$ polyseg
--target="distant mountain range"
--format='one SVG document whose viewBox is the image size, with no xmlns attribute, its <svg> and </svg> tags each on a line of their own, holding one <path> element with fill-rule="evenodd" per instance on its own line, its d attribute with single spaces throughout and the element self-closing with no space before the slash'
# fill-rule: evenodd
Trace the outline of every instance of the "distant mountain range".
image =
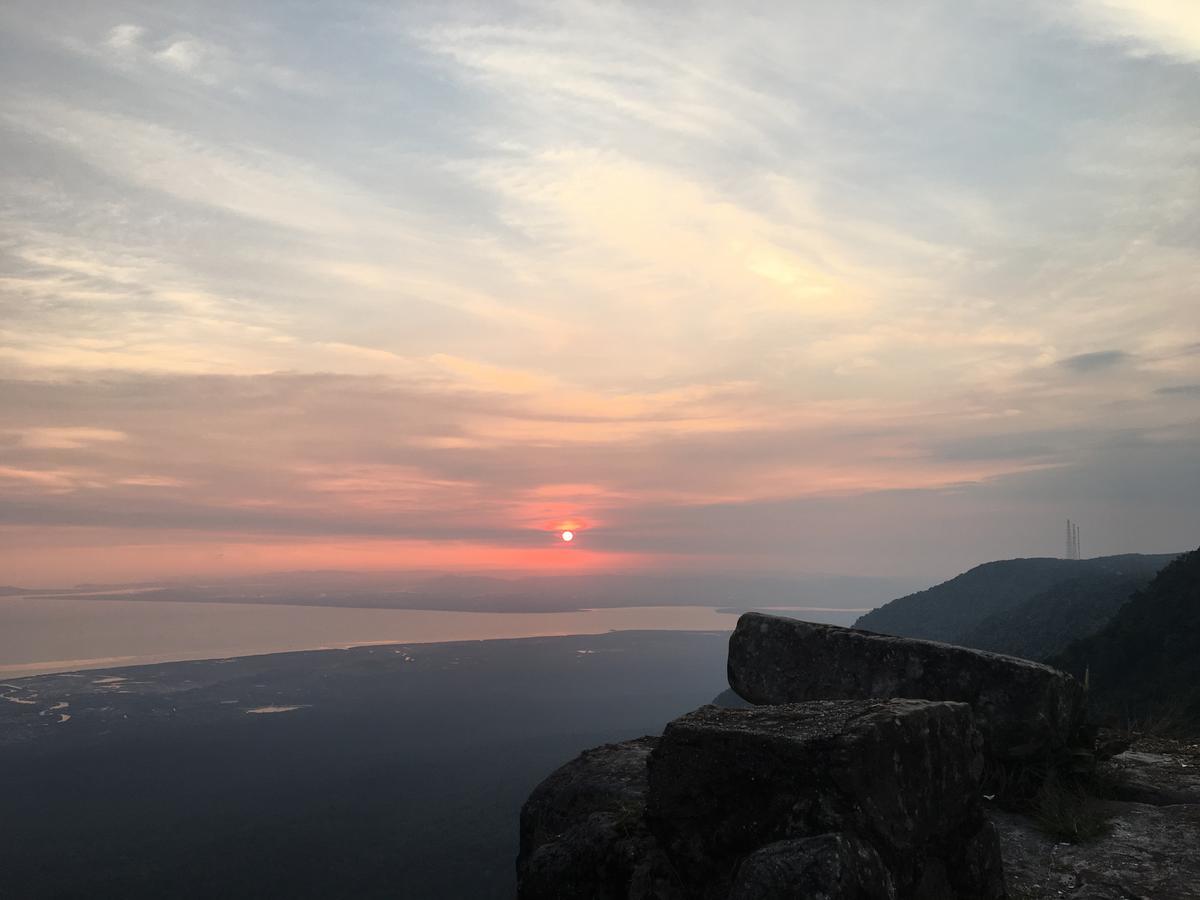
<svg viewBox="0 0 1200 900">
<path fill-rule="evenodd" d="M 937 586 L 895 600 L 857 619 L 855 627 L 883 633 L 948 642 L 1040 660 L 1063 650 L 1072 640 L 1092 634 L 1105 625 L 1134 592 L 1142 588 L 1178 554 L 1128 554 L 1083 560 L 1044 558 L 1015 559 L 985 563 Z"/>
<path fill-rule="evenodd" d="M 1047 661 L 1088 681 L 1089 702 L 1094 715 L 1146 730 L 1182 731 L 1192 735 L 1200 721 L 1200 549 L 1181 556 L 1160 571 L 1152 581 L 1122 606 L 1105 626 L 1092 635 L 1075 642 Z"/>
</svg>

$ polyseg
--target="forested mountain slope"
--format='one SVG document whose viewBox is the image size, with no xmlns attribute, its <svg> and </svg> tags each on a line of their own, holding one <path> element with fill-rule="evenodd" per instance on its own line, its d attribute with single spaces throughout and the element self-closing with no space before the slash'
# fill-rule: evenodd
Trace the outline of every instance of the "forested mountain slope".
<svg viewBox="0 0 1200 900">
<path fill-rule="evenodd" d="M 1106 626 L 1091 636 L 1075 642 L 1062 653 L 1051 659 L 1051 663 L 1081 677 L 1087 675 L 1092 713 L 1132 724 L 1160 723 L 1193 733 L 1200 722 L 1200 549 L 1183 555 L 1163 569 L 1150 584 L 1120 609 Z"/>
<path fill-rule="evenodd" d="M 888 634 L 967 644 L 974 633 L 993 617 L 1004 616 L 1041 596 L 1070 608 L 1050 615 L 1045 627 L 1058 628 L 1068 621 L 1078 621 L 1088 628 L 1095 628 L 1094 616 L 1082 610 L 1094 600 L 1103 609 L 1113 612 L 1113 594 L 1147 581 L 1173 558 L 1176 554 L 1125 554 L 1084 560 L 1045 558 L 1014 559 L 985 563 L 932 588 L 894 600 L 856 620 L 855 627 Z M 994 644 L 1009 627 L 997 619 L 976 636 Z M 1026 610 L 1020 614 L 1037 618 L 1040 614 Z M 1054 590 L 1062 586 L 1055 600 Z"/>
</svg>

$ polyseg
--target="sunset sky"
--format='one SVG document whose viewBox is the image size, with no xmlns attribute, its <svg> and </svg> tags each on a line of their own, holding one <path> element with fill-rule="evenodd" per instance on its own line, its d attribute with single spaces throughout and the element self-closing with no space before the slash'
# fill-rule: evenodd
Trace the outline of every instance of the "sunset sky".
<svg viewBox="0 0 1200 900">
<path fill-rule="evenodd" d="M 690 571 L 945 576 L 987 559 L 1062 554 L 1066 517 L 1080 522 L 1083 555 L 1184 550 L 1200 542 L 1200 11 L 1194 0 L 731 4 L 56 2 L 5 0 L 0 22 L 0 583 L 38 585 L 320 568 L 517 572 Z"/>
</svg>

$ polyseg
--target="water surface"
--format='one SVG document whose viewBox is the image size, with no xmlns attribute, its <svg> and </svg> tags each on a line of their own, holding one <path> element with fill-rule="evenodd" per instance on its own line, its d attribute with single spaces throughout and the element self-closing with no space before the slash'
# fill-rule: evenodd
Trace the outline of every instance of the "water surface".
<svg viewBox="0 0 1200 900">
<path fill-rule="evenodd" d="M 107 599 L 100 597 L 20 597 L 0 598 L 0 678 L 95 668 L 241 656 L 300 650 L 349 647 L 374 643 L 420 643 L 599 633 L 617 630 L 732 630 L 737 611 L 697 606 L 646 606 L 543 613 L 438 611 L 226 603 L 170 602 Z M 780 609 L 781 614 L 837 624 L 850 624 L 859 612 L 790 607 Z"/>
</svg>

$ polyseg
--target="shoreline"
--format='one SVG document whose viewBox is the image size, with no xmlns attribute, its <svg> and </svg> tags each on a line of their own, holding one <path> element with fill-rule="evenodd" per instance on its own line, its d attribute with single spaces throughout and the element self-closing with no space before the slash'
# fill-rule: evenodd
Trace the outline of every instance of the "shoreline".
<svg viewBox="0 0 1200 900">
<path fill-rule="evenodd" d="M 340 645 L 331 645 L 284 650 L 273 650 L 224 656 L 200 656 L 187 658 L 151 659 L 107 665 L 102 663 L 131 659 L 131 657 L 111 657 L 94 659 L 99 665 L 62 668 L 25 674 L 10 674 L 15 667 L 0 665 L 0 686 L 20 687 L 14 683 L 36 679 L 116 675 L 133 670 L 178 666 L 213 664 L 236 664 L 251 660 L 265 661 L 269 658 L 305 655 L 324 655 L 350 651 L 416 647 L 425 648 L 447 648 L 485 644 L 505 644 L 522 641 L 541 641 L 576 638 L 667 634 L 716 636 L 733 632 L 731 627 L 728 632 L 718 629 L 662 628 L 625 628 L 591 632 L 576 632 L 452 640 L 406 641 L 389 640 L 356 642 Z M 71 660 L 62 662 L 89 662 L 94 660 Z M 49 661 L 44 665 L 54 665 L 57 661 Z M 43 663 L 31 663 L 37 667 Z"/>
<path fill-rule="evenodd" d="M 657 606 L 589 607 L 573 612 L 535 613 L 402 610 L 257 604 L 197 603 L 108 600 L 39 600 L 0 602 L 0 678 L 25 678 L 67 672 L 310 651 L 393 644 L 426 644 L 609 633 L 613 631 L 731 631 L 742 608 L 726 606 Z M 771 610 L 815 621 L 850 625 L 857 611 L 795 606 Z"/>
</svg>

